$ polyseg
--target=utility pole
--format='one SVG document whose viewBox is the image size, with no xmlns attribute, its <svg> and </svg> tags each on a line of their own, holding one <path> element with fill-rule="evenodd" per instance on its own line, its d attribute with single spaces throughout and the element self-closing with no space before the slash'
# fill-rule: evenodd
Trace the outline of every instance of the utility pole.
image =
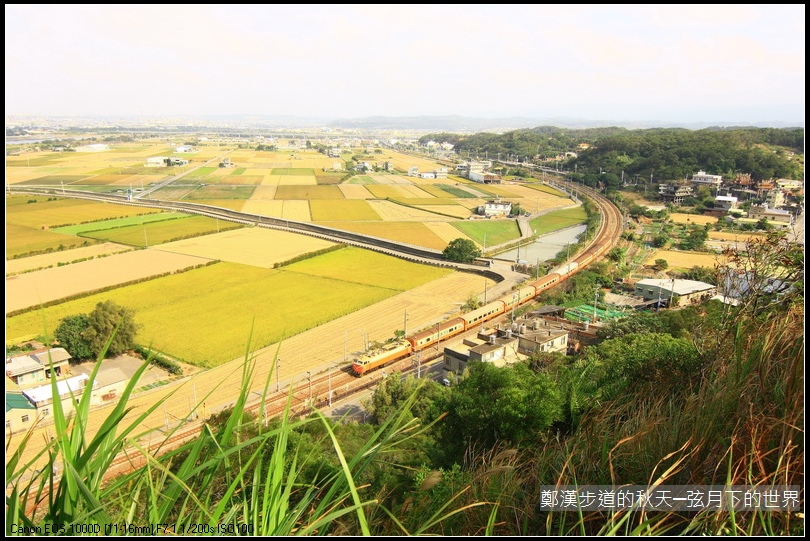
<svg viewBox="0 0 810 541">
<path fill-rule="evenodd" d="M 328 401 L 328 405 L 331 409 L 332 403 L 332 368 L 334 367 L 334 363 L 330 367 L 329 371 L 329 375 L 328 382 L 329 380 Z"/>
<path fill-rule="evenodd" d="M 403 329 L 404 336 L 407 336 L 407 328 L 408 314 L 406 309 L 404 312 L 404 331 Z"/>
<path fill-rule="evenodd" d="M 309 402 L 310 408 L 312 405 L 312 388 L 311 371 L 307 370 L 307 376 L 309 383 Z"/>
</svg>

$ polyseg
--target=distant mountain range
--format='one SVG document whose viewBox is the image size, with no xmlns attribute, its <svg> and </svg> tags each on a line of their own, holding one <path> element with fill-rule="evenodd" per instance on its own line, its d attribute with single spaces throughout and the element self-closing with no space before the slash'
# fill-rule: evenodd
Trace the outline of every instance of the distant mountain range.
<svg viewBox="0 0 810 541">
<path fill-rule="evenodd" d="M 547 126 L 576 129 L 617 126 L 632 129 L 641 129 L 675 127 L 698 129 L 710 127 L 733 127 L 746 126 L 779 128 L 804 127 L 804 122 L 791 123 L 766 121 L 750 123 L 706 122 L 678 123 L 667 121 L 594 120 L 567 117 L 541 118 L 512 117 L 496 118 L 467 117 L 458 115 L 432 116 L 376 116 L 357 118 L 311 117 L 288 115 L 241 115 L 228 115 L 120 116 L 94 117 L 90 116 L 72 117 L 48 115 L 6 115 L 6 126 L 23 125 L 79 127 L 161 127 L 166 128 L 188 126 L 237 129 L 267 129 L 322 128 L 346 130 L 377 131 L 465 132 L 469 133 L 486 132 L 503 132 L 517 129 Z"/>
</svg>

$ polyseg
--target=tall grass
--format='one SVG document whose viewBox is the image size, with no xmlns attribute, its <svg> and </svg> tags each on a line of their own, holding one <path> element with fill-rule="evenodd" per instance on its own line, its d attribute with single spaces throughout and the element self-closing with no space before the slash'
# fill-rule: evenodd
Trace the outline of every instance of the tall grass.
<svg viewBox="0 0 810 541">
<path fill-rule="evenodd" d="M 318 411 L 301 420 L 291 415 L 292 389 L 281 418 L 273 420 L 248 413 L 247 399 L 253 386 L 255 358 L 246 353 L 242 373 L 242 391 L 231 409 L 204 422 L 200 436 L 174 449 L 149 449 L 136 431 L 140 422 L 164 402 L 160 400 L 126 426 L 119 426 L 127 412 L 126 404 L 149 361 L 144 362 L 130 382 L 117 405 L 108 413 L 101 429 L 92 438 L 87 435 L 92 384 L 82 394 L 73 413 L 68 416 L 58 400 L 53 403 L 56 438 L 38 455 L 22 461 L 33 428 L 6 465 L 7 491 L 6 534 L 20 533 L 20 526 L 44 531 L 45 525 L 99 525 L 101 533 L 247 534 L 280 536 L 337 533 L 371 534 L 368 512 L 378 503 L 355 480 L 422 429 L 404 415 L 396 416 L 378 428 L 352 456 L 344 454 L 331 422 Z M 303 478 L 304 465 L 310 460 L 304 448 L 294 442 L 293 434 L 310 424 L 320 424 L 327 435 L 339 466 L 332 471 L 322 468 L 310 478 Z M 118 456 L 128 456 L 133 470 L 108 480 L 105 474 Z M 262 401 L 267 397 L 272 371 L 264 382 Z M 33 467 L 45 453 L 48 465 L 39 469 Z M 166 447 L 178 427 L 164 434 Z M 94 380 L 101 363 L 97 363 L 90 380 Z"/>
</svg>

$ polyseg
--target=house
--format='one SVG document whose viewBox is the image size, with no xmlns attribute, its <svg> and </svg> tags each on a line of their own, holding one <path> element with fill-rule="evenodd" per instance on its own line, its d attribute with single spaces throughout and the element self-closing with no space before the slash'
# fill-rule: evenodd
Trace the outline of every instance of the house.
<svg viewBox="0 0 810 541">
<path fill-rule="evenodd" d="M 169 158 L 164 156 L 157 156 L 155 157 L 151 157 L 147 158 L 147 162 L 145 163 L 145 167 L 165 167 Z"/>
<path fill-rule="evenodd" d="M 499 216 L 508 216 L 512 210 L 512 203 L 507 201 L 502 201 L 499 199 L 487 201 L 483 207 L 479 207 L 479 213 L 488 217 Z"/>
<path fill-rule="evenodd" d="M 793 216 L 790 212 L 783 210 L 770 208 L 767 203 L 763 205 L 752 205 L 749 210 L 748 215 L 749 219 L 757 221 L 765 218 L 769 223 L 773 223 L 778 227 L 790 227 L 793 223 Z"/>
<path fill-rule="evenodd" d="M 517 336 L 513 336 L 511 331 L 499 336 L 496 330 L 492 329 L 478 334 L 476 338 L 466 338 L 461 345 L 444 347 L 444 362 L 443 371 L 446 379 L 450 379 L 451 375 L 456 376 L 462 374 L 470 362 L 476 361 L 493 363 L 495 366 L 502 367 L 520 360 L 517 354 Z"/>
<path fill-rule="evenodd" d="M 518 351 L 523 354 L 528 355 L 538 352 L 557 352 L 565 354 L 568 349 L 568 343 L 569 333 L 566 329 L 553 328 L 548 321 L 538 318 L 533 319 L 517 319 L 513 325 L 513 333 L 515 328 L 518 336 Z"/>
<path fill-rule="evenodd" d="M 471 172 L 467 175 L 469 179 L 479 183 L 486 184 L 501 184 L 501 177 L 496 174 L 486 172 Z"/>
<path fill-rule="evenodd" d="M 671 203 L 675 205 L 681 205 L 685 200 L 693 195 L 692 186 L 681 183 L 659 184 L 659 194 L 663 200 Z"/>
<path fill-rule="evenodd" d="M 717 294 L 716 286 L 706 283 L 697 281 L 680 279 L 644 279 L 635 283 L 635 295 L 642 297 L 647 301 L 657 300 L 660 304 L 666 304 L 671 307 L 675 307 L 702 303 Z"/>
<path fill-rule="evenodd" d="M 89 381 L 89 377 L 85 374 L 80 375 L 62 380 L 56 382 L 57 395 L 62 404 L 62 408 L 66 415 L 73 411 L 74 405 L 80 398 Z M 48 384 L 25 390 L 22 393 L 35 408 L 40 416 L 45 417 L 52 415 L 52 405 L 54 401 L 52 384 Z M 98 382 L 94 382 L 94 389 L 98 384 Z"/>
<path fill-rule="evenodd" d="M 418 167 L 414 166 L 408 169 L 408 176 L 415 177 L 417 177 L 419 174 Z"/>
<path fill-rule="evenodd" d="M 421 172 L 423 173 L 419 173 L 419 178 L 426 179 L 433 179 L 437 178 L 435 172 Z"/>
<path fill-rule="evenodd" d="M 169 157 L 171 158 L 167 158 L 166 163 L 167 166 L 183 166 L 188 164 L 190 160 L 173 157 Z"/>
<path fill-rule="evenodd" d="M 47 380 L 50 376 L 50 365 L 53 364 L 54 373 L 57 377 L 68 374 L 70 355 L 64 348 L 54 348 L 6 358 L 6 376 L 22 388 L 40 383 Z"/>
<path fill-rule="evenodd" d="M 27 430 L 37 418 L 37 414 L 36 409 L 21 393 L 6 391 L 6 403 L 5 428 L 7 433 Z"/>
<path fill-rule="evenodd" d="M 194 152 L 194 148 L 188 145 L 183 145 L 175 148 L 175 152 L 178 153 L 187 153 Z"/>
<path fill-rule="evenodd" d="M 338 148 L 333 147 L 328 149 L 328 156 L 332 158 L 339 158 L 341 154 L 341 152 L 339 148 Z"/>
<path fill-rule="evenodd" d="M 723 196 L 719 195 L 715 197 L 715 208 L 721 209 L 727 211 L 737 208 L 738 202 L 738 198 L 733 196 L 727 195 Z"/>
<path fill-rule="evenodd" d="M 708 174 L 704 171 L 700 171 L 692 177 L 691 182 L 698 184 L 707 185 L 711 186 L 718 187 L 722 184 L 723 179 L 721 175 L 712 175 Z"/>
<path fill-rule="evenodd" d="M 219 164 L 219 167 L 223 168 L 230 167 L 235 167 L 235 166 L 228 157 L 224 157 Z"/>
</svg>

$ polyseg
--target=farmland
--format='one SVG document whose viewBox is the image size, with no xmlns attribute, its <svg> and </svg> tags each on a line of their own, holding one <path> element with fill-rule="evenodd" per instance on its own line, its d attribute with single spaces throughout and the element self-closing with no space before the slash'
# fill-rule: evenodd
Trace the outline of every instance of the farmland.
<svg viewBox="0 0 810 541">
<path fill-rule="evenodd" d="M 63 316 L 90 312 L 97 302 L 109 299 L 135 310 L 140 327 L 137 339 L 191 363 L 210 367 L 242 356 L 251 328 L 257 349 L 449 275 L 451 271 L 416 264 L 348 246 L 324 254 L 334 243 L 292 233 L 244 226 L 227 221 L 143 208 L 53 197 L 7 196 L 7 255 L 42 254 L 20 260 L 7 278 L 7 311 L 48 303 L 52 304 L 7 319 L 7 339 L 10 343 L 50 334 Z M 148 157 L 172 155 L 173 144 L 151 142 L 114 146 L 106 152 L 71 155 L 45 152 L 34 155 L 9 157 L 7 172 L 9 184 L 36 185 L 67 186 L 74 190 L 120 192 L 129 187 L 143 189 L 171 177 L 176 179 L 148 197 L 171 201 L 189 201 L 290 220 L 310 222 L 440 251 L 454 238 L 469 236 L 480 240 L 486 234 L 489 245 L 518 235 L 514 220 L 470 221 L 470 212 L 490 198 L 503 196 L 532 212 L 565 207 L 572 202 L 546 187 L 482 186 L 456 177 L 429 179 L 379 172 L 351 176 L 330 170 L 335 163 L 346 163 L 311 150 L 257 151 L 228 144 L 201 145 L 197 152 L 183 155 L 191 163 L 175 168 L 145 167 Z M 436 168 L 432 162 L 388 151 L 372 159 L 399 162 L 398 170 Z M 446 292 L 436 299 L 445 311 L 449 296 L 464 298 L 469 292 Z M 315 253 L 311 258 L 277 268 L 273 266 Z M 228 156 L 234 167 L 217 167 L 215 163 Z"/>
<path fill-rule="evenodd" d="M 212 366 L 238 358 L 242 354 L 252 328 L 256 348 L 263 347 L 336 318 L 353 312 L 420 284 L 434 280 L 452 271 L 418 265 L 356 248 L 347 248 L 275 270 L 233 263 L 221 263 L 155 279 L 60 304 L 7 319 L 7 340 L 15 343 L 46 333 L 52 333 L 59 320 L 69 315 L 89 313 L 98 302 L 109 299 L 135 310 L 140 327 L 137 338 L 140 343 L 149 344 L 193 364 Z"/>
</svg>

